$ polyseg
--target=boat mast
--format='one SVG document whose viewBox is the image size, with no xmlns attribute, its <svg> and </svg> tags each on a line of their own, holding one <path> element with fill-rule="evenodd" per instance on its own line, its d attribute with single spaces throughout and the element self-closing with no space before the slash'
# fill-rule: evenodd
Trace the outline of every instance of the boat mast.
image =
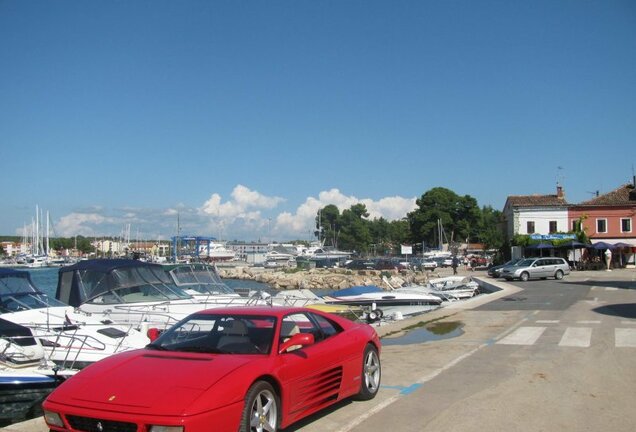
<svg viewBox="0 0 636 432">
<path fill-rule="evenodd" d="M 48 258 L 49 255 L 50 247 L 50 230 L 49 212 L 47 209 L 46 218 L 46 249 L 45 254 Z"/>
</svg>

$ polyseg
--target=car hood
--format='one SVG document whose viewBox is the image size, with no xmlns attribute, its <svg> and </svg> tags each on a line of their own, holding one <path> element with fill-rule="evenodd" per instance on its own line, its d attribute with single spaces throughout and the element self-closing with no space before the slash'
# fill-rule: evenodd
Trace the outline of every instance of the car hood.
<svg viewBox="0 0 636 432">
<path fill-rule="evenodd" d="M 85 369 L 62 384 L 48 399 L 53 402 L 89 408 L 115 410 L 128 412 L 157 413 L 168 415 L 188 414 L 187 410 L 200 396 L 221 379 L 250 362 L 249 356 L 215 355 L 139 350 L 110 357 Z M 223 403 L 232 403 L 226 397 Z"/>
</svg>

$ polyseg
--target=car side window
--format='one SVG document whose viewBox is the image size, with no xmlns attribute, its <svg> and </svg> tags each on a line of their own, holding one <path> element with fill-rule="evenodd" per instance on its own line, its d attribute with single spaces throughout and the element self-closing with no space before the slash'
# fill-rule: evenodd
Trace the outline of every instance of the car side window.
<svg viewBox="0 0 636 432">
<path fill-rule="evenodd" d="M 316 340 L 324 340 L 342 331 L 341 327 L 335 323 L 320 315 L 312 313 L 309 313 L 310 317 L 315 321 L 319 330 L 319 334 L 315 336 Z"/>
<path fill-rule="evenodd" d="M 295 334 L 300 333 L 309 333 L 314 334 L 316 331 L 316 327 L 306 314 L 302 313 L 296 313 L 285 316 L 282 321 L 279 338 L 279 345 L 285 342 Z M 286 351 L 291 351 L 302 348 L 301 346 L 292 346 Z"/>
</svg>

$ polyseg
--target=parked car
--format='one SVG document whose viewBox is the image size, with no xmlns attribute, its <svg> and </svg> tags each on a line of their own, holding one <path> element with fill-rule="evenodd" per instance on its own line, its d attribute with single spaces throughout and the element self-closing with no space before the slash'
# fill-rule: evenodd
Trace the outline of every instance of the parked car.
<svg viewBox="0 0 636 432">
<path fill-rule="evenodd" d="M 508 280 L 519 279 L 523 281 L 533 278 L 544 278 L 553 277 L 558 280 L 562 279 L 564 275 L 570 274 L 570 267 L 565 259 L 556 257 L 540 258 L 528 258 L 521 261 L 513 266 L 504 267 L 501 272 L 501 276 Z"/>
<path fill-rule="evenodd" d="M 211 309 L 193 314 L 173 326 L 145 348 L 109 357 L 81 371 L 54 390 L 43 403 L 45 421 L 51 431 L 144 431 L 197 432 L 276 431 L 349 397 L 365 400 L 373 399 L 379 390 L 381 374 L 379 337 L 373 327 L 312 309 L 283 307 L 230 307 Z"/>
<path fill-rule="evenodd" d="M 398 262 L 388 259 L 381 259 L 376 262 L 374 268 L 377 270 L 402 270 L 406 268 L 403 265 Z"/>
<path fill-rule="evenodd" d="M 514 259 L 510 260 L 503 264 L 489 267 L 487 273 L 489 276 L 497 278 L 501 276 L 501 272 L 504 267 L 513 266 L 522 261 L 524 259 L 522 258 L 516 258 L 518 259 Z"/>
<path fill-rule="evenodd" d="M 426 260 L 422 262 L 421 267 L 422 270 L 434 270 L 438 267 L 438 263 L 436 261 L 432 260 Z"/>
<path fill-rule="evenodd" d="M 374 269 L 376 263 L 372 260 L 354 259 L 346 264 L 345 267 L 348 269 L 359 270 L 370 269 Z"/>
</svg>

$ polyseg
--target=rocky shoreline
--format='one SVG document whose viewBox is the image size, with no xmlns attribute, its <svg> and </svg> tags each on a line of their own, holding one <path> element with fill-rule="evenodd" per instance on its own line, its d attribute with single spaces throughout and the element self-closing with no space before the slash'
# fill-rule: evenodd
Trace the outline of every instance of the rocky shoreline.
<svg viewBox="0 0 636 432">
<path fill-rule="evenodd" d="M 426 272 L 403 270 L 399 271 L 359 270 L 352 270 L 336 268 L 332 269 L 289 270 L 275 269 L 269 269 L 245 266 L 236 266 L 234 267 L 219 267 L 219 273 L 222 278 L 226 278 L 255 281 L 268 284 L 275 289 L 326 289 L 337 290 L 362 285 L 375 285 L 387 289 L 408 284 L 425 284 L 432 275 Z"/>
</svg>

